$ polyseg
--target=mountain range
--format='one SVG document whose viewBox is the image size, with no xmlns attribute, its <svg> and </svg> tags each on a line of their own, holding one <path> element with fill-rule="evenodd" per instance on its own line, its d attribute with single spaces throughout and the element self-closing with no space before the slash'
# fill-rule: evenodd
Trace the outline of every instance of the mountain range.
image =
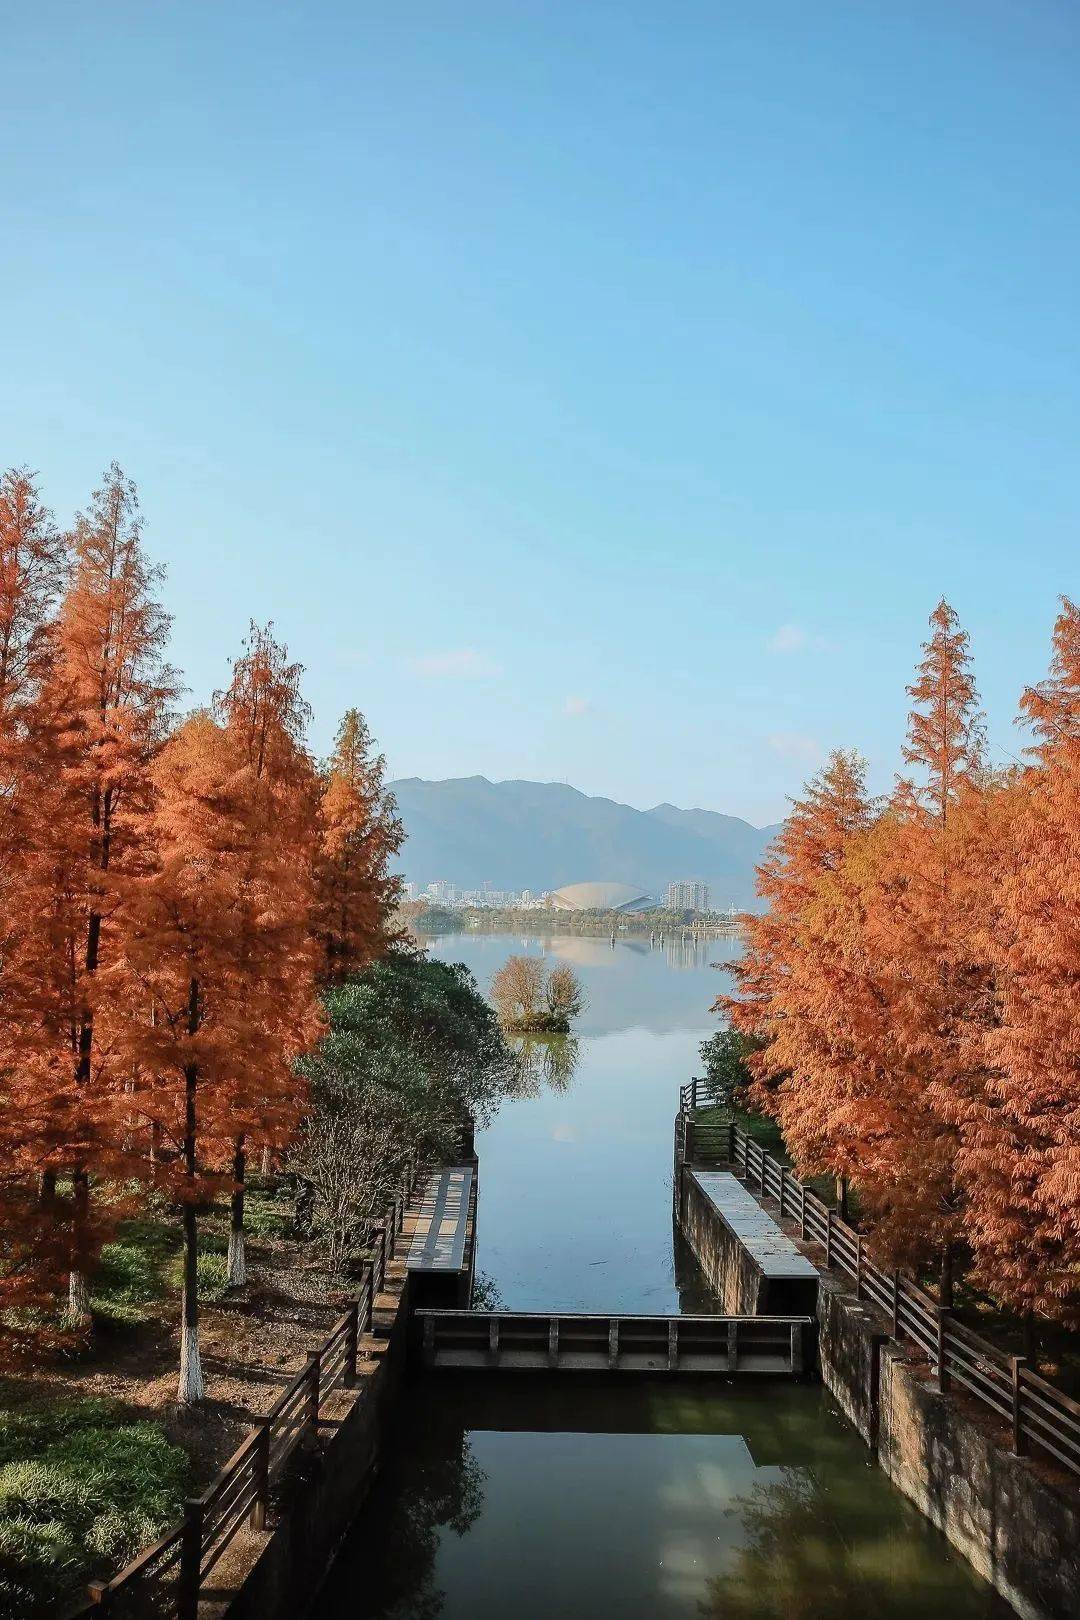
<svg viewBox="0 0 1080 1620">
<path fill-rule="evenodd" d="M 758 828 L 737 817 L 701 809 L 684 809 L 665 803 L 644 811 L 601 797 L 591 797 L 566 784 L 513 780 L 498 782 L 477 776 L 437 781 L 406 777 L 390 784 L 408 837 L 397 863 L 408 879 L 422 886 L 443 878 L 465 889 L 479 889 L 486 883 L 497 889 L 543 891 L 589 880 L 624 882 L 662 900 L 668 882 L 692 877 L 709 883 L 714 907 L 750 905 L 754 898 L 754 869 L 778 828 Z"/>
</svg>

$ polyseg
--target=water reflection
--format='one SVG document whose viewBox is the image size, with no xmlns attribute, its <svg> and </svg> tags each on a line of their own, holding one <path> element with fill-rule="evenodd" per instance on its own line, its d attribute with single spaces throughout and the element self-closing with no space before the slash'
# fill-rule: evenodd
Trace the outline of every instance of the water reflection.
<svg viewBox="0 0 1080 1620">
<path fill-rule="evenodd" d="M 671 1231 L 672 1124 L 680 1085 L 699 1065 L 699 1045 L 715 1028 L 709 1010 L 737 947 L 729 940 L 715 940 L 687 954 L 638 939 L 567 935 L 541 938 L 471 932 L 441 937 L 433 948 L 446 960 L 463 960 L 484 986 L 511 954 L 534 953 L 570 963 L 583 982 L 588 1004 L 570 1038 L 520 1043 L 525 1060 L 522 1090 L 476 1140 L 480 1161 L 479 1263 L 510 1309 L 600 1309 L 643 1312 L 714 1309 L 696 1282 L 687 1288 L 677 1274 Z"/>
<path fill-rule="evenodd" d="M 609 1614 L 640 1620 L 865 1620 L 1003 1620 L 1010 1612 L 871 1466 L 861 1446 L 814 1387 L 693 1382 L 506 1378 L 455 1379 L 442 1376 L 416 1388 L 363 1529 L 346 1546 L 318 1612 L 322 1620 L 369 1615 L 385 1620 L 550 1620 L 590 1620 Z"/>
<path fill-rule="evenodd" d="M 546 1089 L 562 1093 L 569 1089 L 579 1060 L 580 1042 L 574 1034 L 523 1034 L 510 1037 L 508 1042 L 518 1055 L 520 1071 L 520 1090 L 516 1095 L 537 1097 Z"/>
</svg>

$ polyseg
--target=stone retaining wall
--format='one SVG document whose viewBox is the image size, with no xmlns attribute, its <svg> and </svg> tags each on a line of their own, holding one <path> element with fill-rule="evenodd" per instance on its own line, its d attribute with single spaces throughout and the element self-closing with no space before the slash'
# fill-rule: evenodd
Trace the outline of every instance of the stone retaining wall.
<svg viewBox="0 0 1080 1620">
<path fill-rule="evenodd" d="M 920 1364 L 890 1338 L 887 1321 L 870 1305 L 856 1300 L 848 1285 L 834 1273 L 822 1272 L 818 1292 L 819 1355 L 822 1380 L 852 1425 L 875 1453 L 879 1467 L 1026 1620 L 1080 1620 L 1080 1489 L 1039 1462 L 1011 1454 L 1008 1436 L 962 1395 L 942 1394 Z M 756 1295 L 733 1248 L 690 1177 L 675 1172 L 681 1228 L 726 1311 L 756 1313 Z M 798 1237 L 794 1225 L 785 1223 L 789 1236 Z"/>
</svg>

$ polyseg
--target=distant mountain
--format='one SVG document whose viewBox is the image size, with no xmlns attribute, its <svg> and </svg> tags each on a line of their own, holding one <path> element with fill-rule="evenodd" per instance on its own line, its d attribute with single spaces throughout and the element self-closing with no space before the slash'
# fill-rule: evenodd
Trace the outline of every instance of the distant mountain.
<svg viewBox="0 0 1080 1620">
<path fill-rule="evenodd" d="M 421 885 L 443 878 L 469 890 L 490 883 L 495 889 L 545 891 L 578 881 L 601 880 L 631 883 L 662 900 L 668 882 L 682 878 L 702 878 L 710 884 L 714 906 L 747 905 L 754 899 L 754 869 L 777 828 L 757 828 L 738 818 L 702 809 L 684 810 L 666 803 L 644 812 L 605 798 L 594 798 L 564 784 L 514 780 L 495 783 L 479 776 L 441 781 L 407 778 L 391 783 L 408 837 L 398 862 L 407 877 Z"/>
</svg>

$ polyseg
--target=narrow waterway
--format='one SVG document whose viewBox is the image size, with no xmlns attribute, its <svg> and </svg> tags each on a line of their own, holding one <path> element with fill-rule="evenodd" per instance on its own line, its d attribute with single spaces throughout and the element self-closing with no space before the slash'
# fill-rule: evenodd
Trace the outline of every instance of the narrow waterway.
<svg viewBox="0 0 1080 1620">
<path fill-rule="evenodd" d="M 442 937 L 431 948 L 446 959 L 465 961 L 483 989 L 510 953 L 542 954 L 572 967 L 584 985 L 588 1005 L 571 1038 L 531 1042 L 532 1094 L 504 1104 L 493 1124 L 476 1138 L 480 1169 L 478 1266 L 506 1308 L 666 1313 L 712 1309 L 692 1259 L 672 1248 L 672 1130 L 680 1083 L 701 1070 L 699 1047 L 717 1025 L 708 1008 L 729 980 L 722 970 L 738 949 L 732 940 L 650 947 L 648 939 L 563 936 L 541 940 L 499 935 L 462 934 Z"/>
<path fill-rule="evenodd" d="M 423 1379 L 409 1388 L 381 1477 L 334 1569 L 318 1610 L 320 1620 L 603 1620 L 905 1620 L 1007 1620 L 1013 1614 L 886 1481 L 819 1385 L 478 1376 Z M 480 1187 L 478 1262 L 488 1299 L 510 1307 L 656 1312 L 715 1309 L 690 1258 L 675 1251 L 671 1219 L 671 1132 L 680 1083 L 700 1068 L 698 1047 L 715 1026 L 707 1013 L 733 954 L 731 942 L 649 949 L 648 942 L 564 937 L 543 941 L 470 934 L 441 937 L 432 949 L 468 964 L 483 986 L 511 952 L 544 952 L 576 968 L 590 1003 L 568 1045 L 534 1049 L 529 1084 L 479 1137 Z"/>
</svg>

